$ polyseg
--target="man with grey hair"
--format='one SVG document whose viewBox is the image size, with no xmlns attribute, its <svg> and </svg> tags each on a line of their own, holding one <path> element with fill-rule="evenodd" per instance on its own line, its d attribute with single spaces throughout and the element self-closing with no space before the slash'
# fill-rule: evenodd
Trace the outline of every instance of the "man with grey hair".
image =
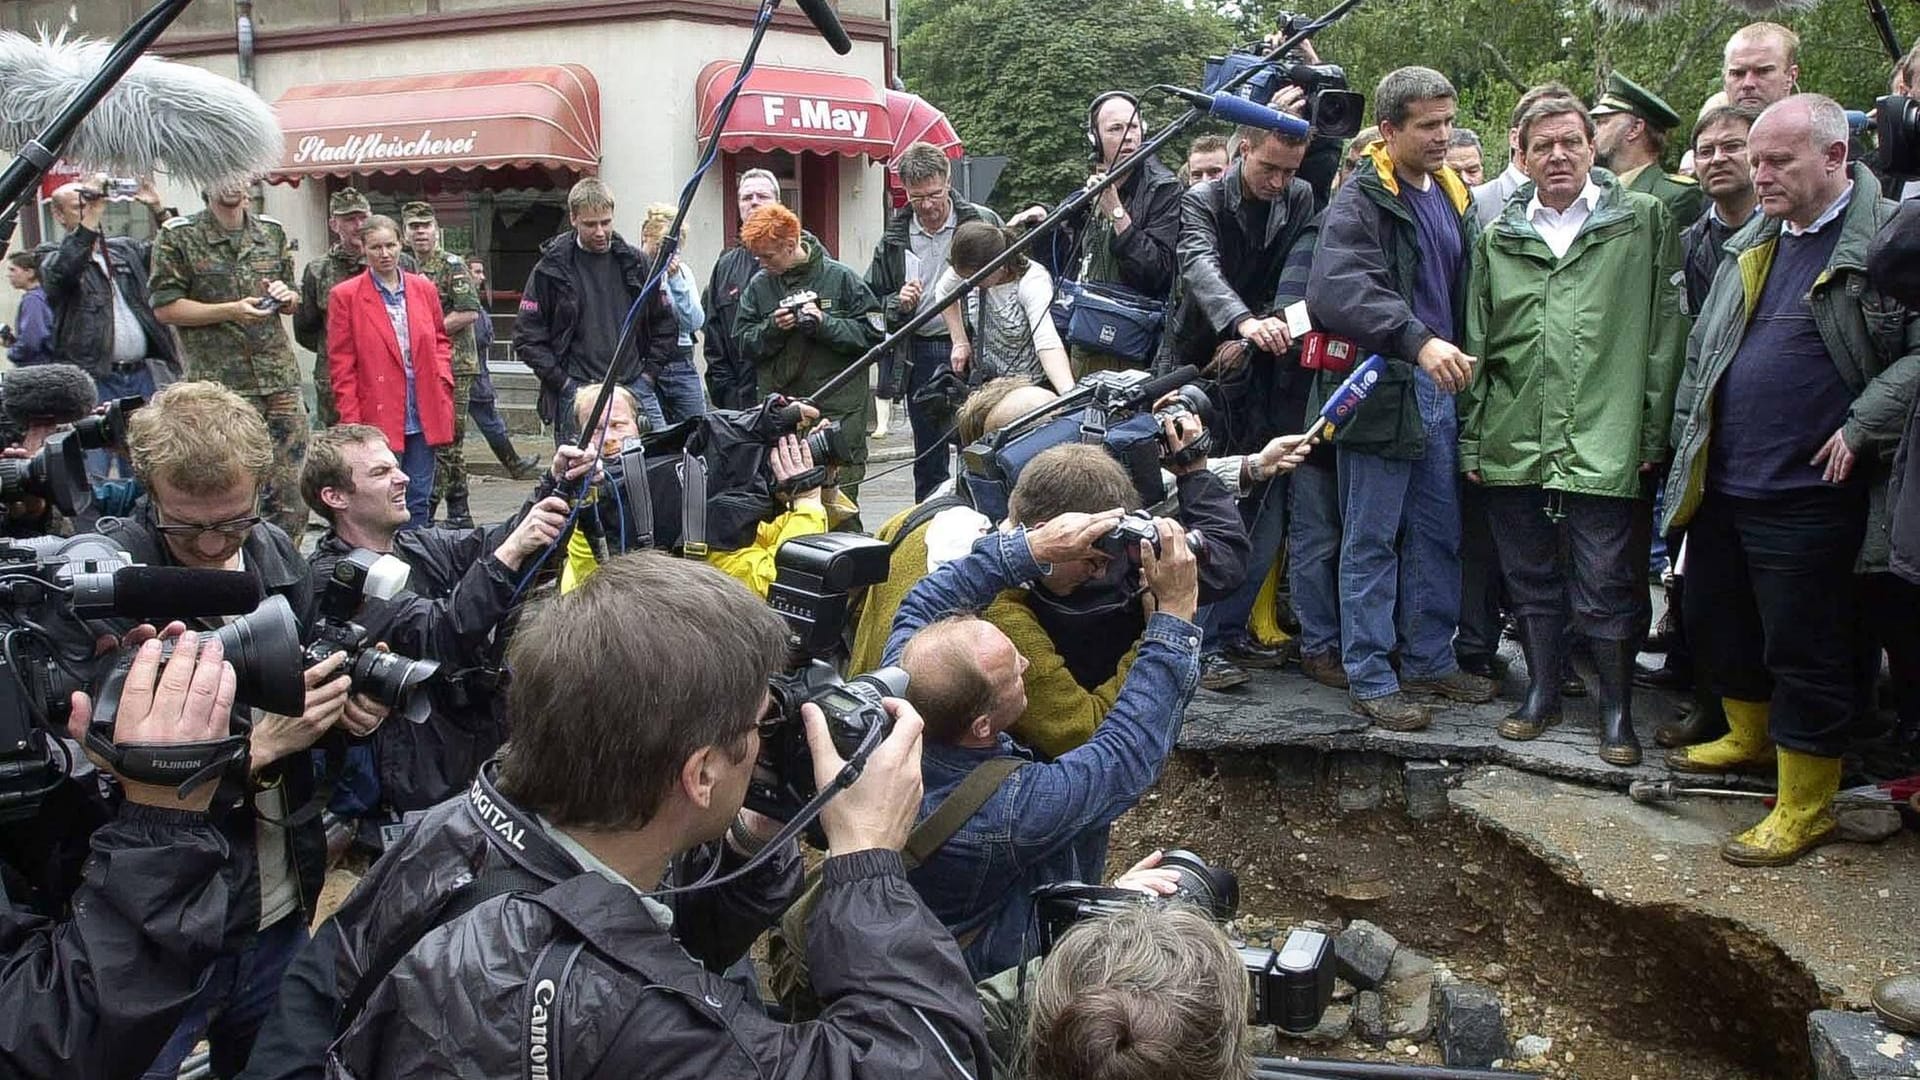
<svg viewBox="0 0 1920 1080">
<path fill-rule="evenodd" d="M 1692 336 L 1673 416 L 1674 460 L 1665 491 L 1665 528 L 1688 528 L 1686 617 L 1730 726 L 1726 737 L 1670 752 L 1667 762 L 1678 771 L 1716 773 L 1777 767 L 1779 799 L 1766 820 L 1722 846 L 1722 857 L 1738 865 L 1784 865 L 1835 835 L 1831 801 L 1840 781 L 1841 756 L 1863 705 L 1857 690 L 1859 597 L 1900 587 L 1888 570 L 1887 471 L 1920 383 L 1920 320 L 1885 294 L 1864 268 L 1869 244 L 1897 209 L 1866 166 L 1848 161 L 1848 128 L 1841 106 L 1826 97 L 1802 93 L 1771 105 L 1752 126 L 1747 142 L 1764 221 L 1746 226 L 1730 242 Z M 1912 599 L 1897 618 L 1912 618 Z"/>
<path fill-rule="evenodd" d="M 710 398 L 716 408 L 737 409 L 751 407 L 757 395 L 757 377 L 753 364 L 741 355 L 734 328 L 740 297 L 759 266 L 753 255 L 737 242 L 717 259 L 702 299 L 702 308 L 707 314 L 704 330 L 704 350 L 707 366 L 706 381 Z M 780 184 L 774 173 L 761 167 L 742 172 L 736 184 L 737 227 L 758 207 L 780 201 Z"/>
<path fill-rule="evenodd" d="M 1548 82 L 1529 89 L 1521 97 L 1511 113 L 1508 140 L 1509 157 L 1507 165 L 1500 174 L 1479 187 L 1473 193 L 1475 217 L 1478 225 L 1484 228 L 1500 216 L 1507 202 L 1518 189 L 1528 182 L 1518 139 L 1519 120 L 1533 103 L 1545 97 L 1576 97 L 1570 89 L 1560 82 Z"/>
<path fill-rule="evenodd" d="M 1663 203 L 1595 166 L 1595 123 L 1575 99 L 1547 97 L 1534 103 L 1520 120 L 1520 142 L 1532 183 L 1524 203 L 1517 197 L 1475 244 L 1467 307 L 1466 345 L 1485 365 L 1461 397 L 1460 467 L 1472 486 L 1483 488 L 1487 519 L 1520 633 L 1530 680 L 1526 700 L 1498 729 L 1505 739 L 1535 739 L 1560 719 L 1560 691 L 1568 655 L 1568 623 L 1586 639 L 1596 667 L 1602 760 L 1621 767 L 1636 765 L 1642 756 L 1631 717 L 1631 681 L 1638 638 L 1636 593 L 1646 592 L 1631 533 L 1646 504 L 1642 488 L 1666 456 L 1673 388 L 1683 361 L 1687 326 L 1679 293 L 1679 243 Z"/>
<path fill-rule="evenodd" d="M 950 164 L 945 152 L 923 141 L 906 147 L 893 166 L 907 192 L 908 206 L 892 214 L 867 270 L 866 284 L 880 302 L 889 333 L 913 317 L 947 263 L 947 252 L 957 225 L 982 219 L 998 227 L 1002 220 L 990 209 L 953 197 L 949 181 Z M 904 347 L 907 376 L 901 390 L 907 401 L 916 457 L 913 469 L 915 501 L 924 500 L 951 475 L 950 454 L 940 447 L 947 437 L 946 423 L 913 395 L 951 361 L 953 346 L 943 319 L 928 320 Z"/>
<path fill-rule="evenodd" d="M 1456 128 L 1450 141 L 1446 161 L 1447 165 L 1455 170 L 1470 187 L 1477 188 L 1485 182 L 1482 140 L 1475 131 L 1465 128 Z"/>
<path fill-rule="evenodd" d="M 1467 386 L 1477 361 L 1454 344 L 1464 331 L 1469 257 L 1477 233 L 1469 190 L 1446 162 L 1458 95 L 1445 76 L 1427 67 L 1405 67 L 1386 75 L 1373 98 L 1382 137 L 1325 211 L 1305 296 L 1315 328 L 1353 341 L 1357 355 L 1379 354 L 1387 364 L 1368 401 L 1335 439 L 1345 539 L 1340 568 L 1342 655 L 1354 711 L 1391 730 L 1418 730 L 1429 723 L 1429 711 L 1404 691 L 1477 704 L 1493 699 L 1497 687 L 1493 680 L 1461 671 L 1452 648 L 1459 618 L 1461 574 L 1455 394 Z M 1319 370 L 1308 407 L 1317 409 L 1347 373 L 1341 370 Z M 1398 651 L 1399 674 L 1388 659 Z"/>
</svg>

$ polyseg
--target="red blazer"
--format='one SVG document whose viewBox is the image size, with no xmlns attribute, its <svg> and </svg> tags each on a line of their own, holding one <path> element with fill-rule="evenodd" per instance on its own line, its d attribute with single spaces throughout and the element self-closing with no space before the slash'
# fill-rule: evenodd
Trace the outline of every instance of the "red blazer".
<svg viewBox="0 0 1920 1080">
<path fill-rule="evenodd" d="M 343 423 L 368 424 L 382 429 L 396 455 L 404 449 L 406 393 L 405 371 L 394 329 L 370 270 L 347 279 L 333 288 L 329 294 L 327 352 L 335 403 Z M 424 276 L 402 270 L 417 407 L 422 429 L 429 446 L 449 445 L 454 438 L 453 379 L 450 340 L 444 329 L 443 312 L 434 283 Z"/>
</svg>

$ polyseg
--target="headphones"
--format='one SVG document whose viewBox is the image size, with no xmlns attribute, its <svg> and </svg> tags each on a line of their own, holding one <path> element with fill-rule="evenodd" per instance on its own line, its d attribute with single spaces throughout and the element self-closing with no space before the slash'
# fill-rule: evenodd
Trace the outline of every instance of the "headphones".
<svg viewBox="0 0 1920 1080">
<path fill-rule="evenodd" d="M 1108 101 L 1116 99 L 1124 100 L 1132 106 L 1135 117 L 1139 116 L 1139 102 L 1136 96 L 1125 91 L 1115 90 L 1105 92 L 1095 97 L 1088 107 L 1085 130 L 1090 155 L 1096 162 L 1101 158 L 1103 150 L 1100 134 L 1096 126 L 1098 113 L 1102 105 Z"/>
</svg>

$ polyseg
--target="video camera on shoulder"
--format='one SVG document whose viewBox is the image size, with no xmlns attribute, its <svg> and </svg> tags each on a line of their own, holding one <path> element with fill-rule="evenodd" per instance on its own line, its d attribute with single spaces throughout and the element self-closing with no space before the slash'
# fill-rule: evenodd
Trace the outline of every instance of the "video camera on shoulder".
<svg viewBox="0 0 1920 1080">
<path fill-rule="evenodd" d="M 1300 87 L 1308 95 L 1308 117 L 1317 135 L 1350 139 L 1365 126 L 1365 100 L 1362 94 L 1352 91 L 1344 69 L 1337 64 L 1310 64 L 1297 49 L 1279 61 L 1266 61 L 1267 47 L 1260 42 L 1237 46 L 1224 55 L 1207 58 L 1201 91 L 1209 94 L 1225 89 L 1226 84 L 1250 68 L 1257 72 L 1233 91 L 1257 104 L 1268 105 L 1277 91 L 1288 84 Z M 1279 16 L 1281 38 L 1290 38 L 1316 21 L 1305 15 L 1282 11 Z"/>
<path fill-rule="evenodd" d="M 770 705 L 761 726 L 762 746 L 746 798 L 746 807 L 780 821 L 790 821 L 818 794 L 800 712 L 802 704 L 815 703 L 823 712 L 841 758 L 857 765 L 891 732 L 892 720 L 881 705 L 881 698 L 905 696 L 908 673 L 894 666 L 843 680 L 828 658 L 842 655 L 855 592 L 887 580 L 892 547 L 886 542 L 855 534 L 827 533 L 794 538 L 776 552 L 776 578 L 768 594 L 768 605 L 785 619 L 791 631 L 789 669 L 769 679 Z M 824 848 L 826 839 L 816 822 L 806 834 L 810 842 Z"/>
<path fill-rule="evenodd" d="M 961 481 L 974 508 L 996 521 L 1005 519 L 1011 490 L 1028 462 L 1047 448 L 1075 441 L 1102 445 L 1127 471 L 1144 507 L 1169 508 L 1173 499 L 1160 472 L 1163 465 L 1177 468 L 1210 452 L 1211 436 L 1204 434 L 1177 457 L 1166 443 L 1162 423 L 1189 414 L 1207 424 L 1214 411 L 1207 394 L 1194 382 L 1199 372 L 1189 365 L 1158 377 L 1141 370 L 1091 372 L 1065 394 L 962 449 Z M 1180 399 L 1155 412 L 1152 404 L 1175 390 Z"/>
<path fill-rule="evenodd" d="M 411 569 L 399 558 L 365 549 L 356 549 L 335 563 L 316 601 L 319 615 L 300 663 L 303 671 L 337 653 L 349 654 L 341 669 L 350 678 L 351 691 L 372 698 L 414 723 L 424 723 L 432 709 L 430 699 L 419 690 L 440 671 L 438 661 L 409 658 L 373 647 L 367 628 L 354 620 L 368 599 L 390 600 L 406 589 Z"/>
<path fill-rule="evenodd" d="M 1134 890 L 1069 882 L 1042 886 L 1033 892 L 1039 929 L 1039 955 L 1047 955 L 1063 934 L 1082 921 L 1109 916 L 1133 907 L 1184 904 L 1200 909 L 1223 925 L 1237 915 L 1238 885 L 1236 876 L 1227 868 L 1211 866 L 1192 852 L 1175 849 L 1164 853 L 1159 867 L 1176 872 L 1177 888 L 1171 896 L 1161 897 Z M 1335 976 L 1332 940 L 1322 932 L 1293 930 L 1280 950 L 1238 943 L 1237 948 L 1248 977 L 1250 1000 L 1248 1023 L 1256 1025 L 1271 1025 L 1296 1034 L 1316 1028 L 1332 996 Z"/>
<path fill-rule="evenodd" d="M 0 541 L 0 822 L 33 815 L 41 799 L 65 777 L 68 754 L 63 745 L 72 692 L 90 690 L 95 706 L 86 742 L 120 775 L 137 781 L 190 787 L 245 753 L 247 725 L 239 719 L 229 737 L 215 742 L 162 748 L 118 747 L 111 742 L 119 695 L 134 654 L 131 648 L 98 657 L 95 644 L 101 629 L 89 620 L 147 620 L 160 624 L 176 619 L 211 618 L 249 612 L 213 630 L 237 676 L 236 703 L 296 715 L 304 704 L 298 627 L 289 604 L 279 595 L 262 602 L 260 586 L 251 575 L 234 571 L 137 565 L 105 535 L 81 534 L 74 537 Z M 171 653 L 171 642 L 163 642 L 163 656 Z"/>
</svg>

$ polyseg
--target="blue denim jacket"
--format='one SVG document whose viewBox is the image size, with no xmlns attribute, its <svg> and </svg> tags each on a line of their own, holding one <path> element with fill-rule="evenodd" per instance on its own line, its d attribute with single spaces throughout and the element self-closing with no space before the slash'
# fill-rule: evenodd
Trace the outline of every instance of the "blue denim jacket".
<svg viewBox="0 0 1920 1080">
<path fill-rule="evenodd" d="M 1049 763 L 1031 762 L 1011 776 L 972 818 L 908 878 L 931 910 L 957 936 L 980 931 L 963 953 L 976 979 L 1017 965 L 1023 958 L 1033 907 L 1030 892 L 1041 884 L 1072 880 L 1099 882 L 1103 876 L 1109 825 L 1137 802 L 1156 779 L 1175 741 L 1184 709 L 1199 681 L 1200 630 L 1190 622 L 1161 611 L 1149 619 L 1136 660 L 1113 707 L 1088 743 Z M 999 592 L 1041 576 L 1023 531 L 982 536 L 969 555 L 944 566 L 918 583 L 905 598 L 891 627 L 884 662 L 897 663 L 910 637 L 924 626 L 950 614 L 983 609 Z M 923 752 L 923 819 L 983 760 L 1011 754 L 1033 756 L 1003 733 L 993 749 L 975 749 L 927 742 Z"/>
</svg>

